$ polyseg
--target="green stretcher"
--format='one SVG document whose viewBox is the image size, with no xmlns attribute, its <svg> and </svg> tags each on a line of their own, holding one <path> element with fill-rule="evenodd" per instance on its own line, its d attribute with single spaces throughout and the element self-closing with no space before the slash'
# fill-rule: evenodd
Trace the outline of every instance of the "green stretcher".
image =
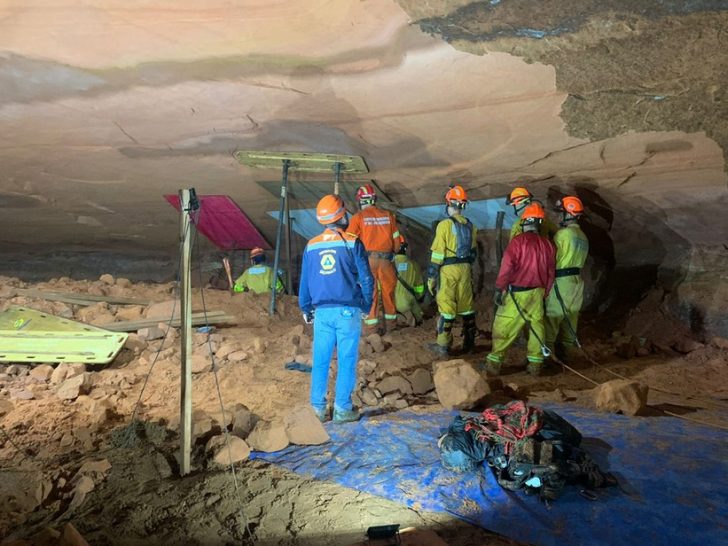
<svg viewBox="0 0 728 546">
<path fill-rule="evenodd" d="M 104 364 L 112 361 L 125 344 L 128 334 L 113 332 L 79 322 L 58 317 L 35 310 L 17 306 L 11 306 L 0 314 L 0 362 L 26 362 L 30 363 L 77 362 L 96 364 Z"/>
</svg>

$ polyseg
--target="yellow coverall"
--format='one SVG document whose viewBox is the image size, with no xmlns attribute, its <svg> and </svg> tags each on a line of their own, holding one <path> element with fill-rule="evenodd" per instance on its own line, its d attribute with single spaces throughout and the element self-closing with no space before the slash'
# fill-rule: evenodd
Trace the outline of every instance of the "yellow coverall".
<svg viewBox="0 0 728 546">
<path fill-rule="evenodd" d="M 472 343 L 474 343 L 475 331 L 475 312 L 473 307 L 472 264 L 468 262 L 458 263 L 449 263 L 457 260 L 457 251 L 458 247 L 457 230 L 454 221 L 465 226 L 469 221 L 458 213 L 449 218 L 441 221 L 437 225 L 435 237 L 431 247 L 431 265 L 428 277 L 432 277 L 432 271 L 438 269 L 439 283 L 436 294 L 436 301 L 440 315 L 438 326 L 437 344 L 443 347 L 450 347 L 453 341 L 452 330 L 453 322 L 458 315 L 463 317 L 466 336 L 465 344 L 468 345 L 468 331 L 472 337 Z M 471 251 L 474 258 L 477 245 L 476 240 L 477 230 L 471 222 Z"/>
<path fill-rule="evenodd" d="M 234 288 L 234 292 L 244 292 L 249 290 L 258 294 L 269 293 L 271 290 L 274 276 L 273 273 L 273 268 L 265 264 L 259 264 L 249 268 L 235 281 Z M 277 293 L 282 293 L 284 286 L 279 275 L 277 279 L 276 288 Z"/>
<path fill-rule="evenodd" d="M 559 229 L 552 221 L 547 218 L 546 217 L 539 227 L 539 234 L 544 237 L 551 239 L 558 230 Z M 510 232 L 510 241 L 516 236 L 523 233 L 523 228 L 520 217 L 513 225 Z"/>
<path fill-rule="evenodd" d="M 575 334 L 584 295 L 584 284 L 579 271 L 584 265 L 588 255 L 589 246 L 588 239 L 576 222 L 566 227 L 559 229 L 554 236 L 553 241 L 556 247 L 556 273 L 555 284 L 546 301 L 545 334 L 545 343 L 553 352 L 556 341 L 572 347 L 576 344 Z M 559 302 L 560 295 L 563 305 Z"/>
<path fill-rule="evenodd" d="M 410 259 L 405 254 L 397 254 L 394 258 L 394 264 L 397 274 L 398 279 L 395 291 L 395 300 L 396 308 L 399 313 L 403 313 L 411 312 L 415 318 L 417 322 L 421 321 L 423 313 L 418 301 L 423 296 L 425 288 L 421 270 L 418 264 Z M 414 291 L 414 295 L 404 286 L 403 281 Z"/>
</svg>

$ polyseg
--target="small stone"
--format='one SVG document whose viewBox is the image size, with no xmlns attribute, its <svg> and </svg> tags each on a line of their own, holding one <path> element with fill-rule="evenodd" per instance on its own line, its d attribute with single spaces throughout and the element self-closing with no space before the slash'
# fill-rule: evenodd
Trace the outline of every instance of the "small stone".
<svg viewBox="0 0 728 546">
<path fill-rule="evenodd" d="M 368 359 L 360 359 L 358 363 L 358 367 L 361 373 L 365 376 L 367 376 L 373 372 L 376 368 L 376 362 Z"/>
<path fill-rule="evenodd" d="M 115 281 L 113 276 L 109 274 L 103 274 L 99 277 L 99 281 L 107 285 L 113 285 Z"/>
<path fill-rule="evenodd" d="M 30 372 L 29 375 L 35 379 L 44 382 L 48 381 L 51 377 L 54 371 L 53 367 L 45 364 L 34 367 Z"/>
<path fill-rule="evenodd" d="M 34 394 L 30 390 L 25 389 L 17 391 L 11 391 L 10 399 L 18 400 L 31 400 L 35 398 Z"/>
<path fill-rule="evenodd" d="M 141 319 L 144 309 L 142 306 L 120 306 L 117 310 L 115 314 L 115 319 L 122 321 L 133 321 Z"/>
<path fill-rule="evenodd" d="M 491 391 L 489 385 L 470 363 L 462 359 L 437 362 L 434 365 L 434 373 L 433 378 L 438 398 L 443 407 L 450 409 L 470 409 L 485 398 Z"/>
<path fill-rule="evenodd" d="M 230 342 L 230 343 L 221 344 L 215 353 L 216 358 L 223 359 L 233 353 L 240 350 L 239 344 Z"/>
<path fill-rule="evenodd" d="M 226 440 L 225 434 L 212 437 L 206 445 L 206 451 L 211 454 L 212 461 L 215 465 L 224 466 L 245 460 L 249 457 L 251 450 L 247 443 L 242 439 L 233 435 L 228 435 Z"/>
<path fill-rule="evenodd" d="M 397 392 L 396 392 L 384 395 L 383 400 L 384 405 L 390 407 L 394 407 L 397 401 L 397 400 L 401 399 L 401 395 Z"/>
<path fill-rule="evenodd" d="M 145 341 L 150 341 L 165 338 L 166 332 L 157 326 L 153 326 L 140 329 L 136 332 L 139 338 Z"/>
<path fill-rule="evenodd" d="M 82 476 L 76 485 L 73 496 L 68 508 L 68 512 L 71 512 L 82 505 L 85 499 L 86 495 L 94 489 L 95 485 L 92 479 L 87 476 Z"/>
<path fill-rule="evenodd" d="M 73 480 L 80 479 L 81 476 L 87 476 L 92 478 L 95 483 L 98 483 L 102 481 L 111 469 L 111 465 L 108 459 L 101 459 L 99 460 L 90 460 L 84 462 L 74 476 Z"/>
<path fill-rule="evenodd" d="M 130 333 L 128 336 L 124 346 L 127 349 L 132 350 L 135 354 L 139 354 L 147 348 L 148 344 L 146 340 L 141 338 L 138 334 Z"/>
<path fill-rule="evenodd" d="M 287 436 L 291 443 L 299 445 L 318 445 L 329 441 L 329 436 L 311 406 L 307 405 L 301 405 L 289 412 L 284 419 L 284 425 Z"/>
<path fill-rule="evenodd" d="M 196 438 L 205 436 L 211 432 L 215 421 L 205 412 L 201 410 L 194 410 L 192 416 L 192 435 Z"/>
<path fill-rule="evenodd" d="M 360 398 L 364 405 L 369 406 L 375 406 L 378 404 L 378 400 L 371 389 L 366 388 L 361 391 Z"/>
<path fill-rule="evenodd" d="M 10 364 L 12 365 L 8 366 L 5 373 L 12 376 L 23 377 L 29 374 L 30 366 L 14 364 Z"/>
<path fill-rule="evenodd" d="M 728 339 L 718 336 L 714 336 L 711 340 L 711 344 L 717 348 L 725 350 L 728 350 Z"/>
<path fill-rule="evenodd" d="M 279 451 L 288 446 L 289 442 L 285 427 L 282 422 L 269 422 L 260 420 L 255 426 L 253 430 L 247 438 L 247 442 L 253 450 L 267 452 L 274 452 Z"/>
<path fill-rule="evenodd" d="M 617 413 L 621 413 L 627 415 L 636 415 L 643 411 L 647 404 L 648 392 L 648 387 L 636 381 L 617 379 L 618 380 L 609 381 L 597 387 L 593 390 L 593 394 L 597 409 Z"/>
<path fill-rule="evenodd" d="M 384 342 L 379 334 L 374 333 L 366 337 L 366 340 L 376 353 L 384 352 L 386 348 Z"/>
<path fill-rule="evenodd" d="M 409 407 L 409 406 L 408 402 L 404 399 L 400 398 L 400 399 L 394 401 L 394 407 L 398 409 L 403 409 Z"/>
<path fill-rule="evenodd" d="M 263 338 L 259 337 L 255 337 L 252 341 L 252 348 L 256 353 L 261 354 L 265 352 L 267 348 L 267 344 Z"/>
<path fill-rule="evenodd" d="M 412 392 L 417 395 L 425 394 L 435 388 L 431 373 L 427 369 L 419 368 L 406 377 L 412 386 Z"/>
<path fill-rule="evenodd" d="M 130 280 L 126 278 L 117 278 L 116 281 L 116 285 L 123 288 L 127 288 L 132 286 L 132 284 Z"/>
<path fill-rule="evenodd" d="M 247 352 L 243 351 L 235 351 L 235 352 L 228 354 L 228 360 L 232 362 L 237 362 L 245 360 L 249 357 L 248 356 Z"/>
<path fill-rule="evenodd" d="M 191 361 L 192 374 L 208 372 L 212 370 L 212 359 L 208 348 L 206 346 L 193 350 Z"/>
<path fill-rule="evenodd" d="M 70 432 L 66 432 L 61 438 L 60 443 L 60 447 L 62 448 L 71 446 L 74 442 L 75 440 L 73 436 Z"/>
<path fill-rule="evenodd" d="M 672 348 L 676 351 L 683 354 L 687 354 L 704 347 L 703 344 L 688 338 L 677 341 Z"/>
<path fill-rule="evenodd" d="M 411 384 L 404 377 L 398 376 L 388 376 L 379 382 L 376 386 L 384 395 L 398 391 L 400 394 L 410 394 L 413 392 Z"/>
<path fill-rule="evenodd" d="M 243 404 L 236 404 L 232 412 L 232 433 L 237 436 L 243 438 L 247 438 L 254 426 L 254 416 L 250 410 Z"/>
</svg>

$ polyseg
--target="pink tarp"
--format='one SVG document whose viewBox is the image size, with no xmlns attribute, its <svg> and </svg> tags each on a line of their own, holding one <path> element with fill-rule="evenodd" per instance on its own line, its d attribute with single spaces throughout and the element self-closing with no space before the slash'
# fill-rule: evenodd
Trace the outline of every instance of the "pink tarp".
<svg viewBox="0 0 728 546">
<path fill-rule="evenodd" d="M 271 247 L 250 220 L 240 208 L 228 195 L 198 195 L 200 207 L 196 225 L 197 229 L 219 248 L 225 250 L 251 249 L 255 247 L 270 249 Z M 179 195 L 165 195 L 164 198 L 178 210 L 180 209 Z"/>
</svg>

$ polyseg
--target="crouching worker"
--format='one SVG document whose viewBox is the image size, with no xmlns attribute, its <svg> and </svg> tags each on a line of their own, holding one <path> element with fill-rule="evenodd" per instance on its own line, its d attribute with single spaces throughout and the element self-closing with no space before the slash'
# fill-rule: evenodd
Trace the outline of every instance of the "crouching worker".
<svg viewBox="0 0 728 546">
<path fill-rule="evenodd" d="M 317 220 L 326 228 L 323 233 L 311 239 L 304 250 L 299 291 L 299 305 L 307 324 L 313 323 L 313 363 L 310 401 L 319 419 L 324 422 L 328 417 L 327 400 L 328 375 L 334 347 L 337 351 L 338 368 L 333 409 L 333 422 L 341 423 L 359 419 L 359 413 L 353 408 L 351 396 L 355 386 L 362 313 L 366 313 L 371 309 L 374 283 L 365 249 L 357 237 L 345 232 L 348 221 L 343 199 L 334 195 L 327 195 L 318 203 L 316 211 Z"/>
<path fill-rule="evenodd" d="M 546 301 L 545 337 L 546 345 L 561 358 L 565 356 L 564 352 L 577 344 L 577 326 L 584 295 L 584 283 L 580 274 L 588 256 L 589 244 L 586 236 L 577 222 L 584 212 L 583 204 L 579 198 L 572 196 L 566 196 L 557 202 L 556 210 L 562 214 L 561 227 L 554 236 L 553 240 L 556 247 L 556 267 L 554 287 Z"/>
<path fill-rule="evenodd" d="M 284 290 L 284 286 L 281 280 L 281 273 L 274 275 L 273 268 L 266 263 L 267 260 L 265 252 L 262 248 L 256 247 L 251 250 L 250 257 L 252 266 L 245 271 L 235 282 L 234 287 L 234 292 L 244 292 L 251 291 L 258 294 L 270 293 L 272 289 L 274 280 L 276 284 L 276 290 L 279 294 Z"/>
<path fill-rule="evenodd" d="M 420 305 L 424 295 L 425 288 L 421 270 L 418 264 L 412 260 L 407 255 L 408 242 L 402 242 L 398 252 L 394 258 L 394 265 L 396 270 L 397 282 L 395 293 L 395 300 L 397 312 L 406 316 L 410 312 L 414 320 L 414 324 L 418 325 L 422 323 L 423 312 Z"/>
<path fill-rule="evenodd" d="M 524 326 L 529 328 L 527 364 L 527 371 L 533 375 L 540 375 L 544 359 L 544 299 L 549 293 L 554 282 L 555 252 L 553 244 L 538 233 L 540 225 L 545 216 L 543 208 L 535 202 L 525 208 L 522 217 L 523 233 L 514 237 L 506 248 L 496 282 L 495 302 L 498 306 L 492 330 L 492 352 L 487 356 L 486 367 L 489 374 L 498 375 L 508 349 L 517 338 Z"/>
</svg>

